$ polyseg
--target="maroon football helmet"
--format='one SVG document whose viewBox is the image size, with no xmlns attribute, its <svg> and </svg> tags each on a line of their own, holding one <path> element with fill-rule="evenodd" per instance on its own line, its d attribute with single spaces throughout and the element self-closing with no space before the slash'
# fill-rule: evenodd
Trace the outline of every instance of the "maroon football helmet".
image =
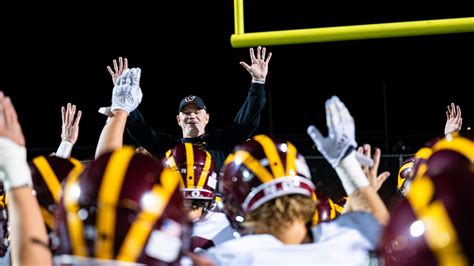
<svg viewBox="0 0 474 266">
<path fill-rule="evenodd" d="M 423 172 L 426 171 L 426 167 L 424 166 L 429 158 L 433 152 L 432 148 L 434 144 L 438 142 L 442 138 L 434 138 L 425 143 L 423 147 L 418 150 L 413 157 L 406 159 L 402 164 L 398 172 L 397 191 L 399 195 L 406 196 L 410 188 L 411 183 L 419 171 Z"/>
<path fill-rule="evenodd" d="M 181 178 L 181 187 L 185 199 L 192 199 L 213 200 L 217 182 L 217 173 L 214 162 L 211 157 L 210 153 L 206 151 L 200 146 L 189 143 L 185 143 L 183 144 L 179 144 L 166 152 L 167 164 L 174 170 L 180 174 Z"/>
<path fill-rule="evenodd" d="M 315 190 L 317 202 L 316 211 L 313 218 L 312 225 L 316 225 L 321 222 L 332 220 L 334 219 L 342 213 L 345 204 L 347 200 L 347 197 L 344 197 L 339 200 L 335 202 L 325 194 L 319 190 Z"/>
<path fill-rule="evenodd" d="M 410 183 L 414 173 L 413 168 L 415 160 L 415 157 L 411 157 L 405 160 L 404 160 L 400 168 L 398 173 L 397 190 L 398 191 L 400 195 L 406 195 L 409 188 L 409 183 Z"/>
<path fill-rule="evenodd" d="M 104 154 L 92 162 L 90 166 L 79 175 L 71 176 L 67 179 L 64 189 L 64 194 L 58 207 L 56 218 L 56 232 L 60 245 L 55 253 L 103 259 L 143 263 L 147 265 L 178 265 L 182 251 L 188 250 L 190 230 L 183 204 L 183 198 L 179 190 L 180 177 L 162 162 L 145 155 L 136 153 L 132 147 L 125 147 L 116 151 Z"/>
<path fill-rule="evenodd" d="M 228 156 L 224 164 L 223 173 L 220 183 L 220 191 L 223 195 L 224 207 L 226 213 L 232 225 L 238 230 L 243 231 L 242 223 L 244 222 L 246 214 L 251 212 L 260 206 L 269 201 L 278 197 L 290 194 L 299 194 L 311 197 L 316 200 L 313 183 L 312 183 L 309 169 L 303 156 L 298 153 L 296 147 L 291 143 L 273 139 L 264 135 L 259 135 L 251 139 L 236 146 L 232 154 Z"/>
<path fill-rule="evenodd" d="M 6 195 L 3 182 L 0 182 L 0 242 L 0 257 L 2 257 L 6 254 L 8 249 L 9 249 L 10 243 L 9 238 L 8 213 L 8 209 Z"/>
<path fill-rule="evenodd" d="M 54 216 L 62 192 L 63 180 L 65 180 L 70 173 L 79 174 L 83 169 L 83 165 L 77 160 L 73 158 L 65 159 L 54 156 L 38 156 L 29 163 L 29 167 L 32 175 L 33 186 L 41 211 L 44 220 L 49 233 L 54 227 Z"/>
<path fill-rule="evenodd" d="M 474 138 L 472 133 L 465 135 L 449 135 L 435 143 L 432 147 L 432 153 L 427 159 L 422 171 L 418 171 L 412 182 L 411 187 L 407 195 L 396 209 L 392 212 L 391 219 L 384 233 L 379 250 L 380 260 L 386 265 L 472 265 L 474 261 L 474 226 L 474 211 L 471 204 L 474 181 Z"/>
</svg>

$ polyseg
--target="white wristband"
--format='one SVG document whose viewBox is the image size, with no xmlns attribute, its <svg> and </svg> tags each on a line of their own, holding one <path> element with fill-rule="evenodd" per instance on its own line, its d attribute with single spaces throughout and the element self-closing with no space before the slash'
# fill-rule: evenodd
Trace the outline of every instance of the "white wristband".
<svg viewBox="0 0 474 266">
<path fill-rule="evenodd" d="M 111 108 L 110 106 L 108 107 L 100 107 L 98 111 L 100 113 L 108 117 L 113 117 L 115 116 L 113 112 L 112 113 Z"/>
<path fill-rule="evenodd" d="M 370 186 L 370 184 L 359 163 L 355 155 L 356 151 L 352 151 L 349 155 L 345 157 L 335 169 L 348 196 L 353 193 L 353 192 L 362 188 Z"/>
<path fill-rule="evenodd" d="M 265 79 L 262 80 L 252 79 L 252 83 L 265 84 Z"/>
<path fill-rule="evenodd" d="M 15 188 L 25 186 L 32 186 L 32 182 L 31 173 L 26 160 L 26 148 L 16 143 L 9 139 L 4 137 L 0 137 L 0 172 L 4 173 L 0 175 L 0 179 L 3 179 L 5 190 L 8 191 Z"/>
<path fill-rule="evenodd" d="M 56 152 L 56 156 L 61 158 L 68 159 L 70 156 L 72 151 L 73 145 L 71 142 L 67 141 L 62 141 Z"/>
</svg>

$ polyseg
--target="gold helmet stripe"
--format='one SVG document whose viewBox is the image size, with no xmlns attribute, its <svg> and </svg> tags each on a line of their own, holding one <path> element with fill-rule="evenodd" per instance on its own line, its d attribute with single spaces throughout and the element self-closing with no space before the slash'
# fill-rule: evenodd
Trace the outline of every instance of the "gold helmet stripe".
<svg viewBox="0 0 474 266">
<path fill-rule="evenodd" d="M 474 161 L 474 141 L 468 139 L 463 137 L 455 137 L 450 139 L 446 137 L 446 138 L 443 139 L 437 142 L 433 147 L 433 151 L 446 150 L 450 150 L 455 151 L 461 154 L 467 158 L 472 162 Z"/>
<path fill-rule="evenodd" d="M 414 212 L 419 220 L 423 223 L 424 236 L 428 245 L 433 252 L 439 265 L 468 265 L 468 261 L 463 252 L 456 230 L 443 203 L 439 199 L 431 202 L 435 191 L 435 187 L 431 179 L 425 176 L 421 176 L 412 183 L 410 191 L 407 198 Z"/>
<path fill-rule="evenodd" d="M 295 176 L 297 175 L 296 166 L 297 149 L 296 148 L 292 143 L 288 142 L 285 144 L 287 145 L 286 172 L 286 176 Z"/>
<path fill-rule="evenodd" d="M 40 156 L 33 159 L 33 163 L 36 167 L 41 175 L 41 176 L 44 181 L 54 200 L 57 204 L 59 202 L 59 198 L 61 193 L 61 185 L 53 169 L 44 156 Z"/>
<path fill-rule="evenodd" d="M 72 251 L 74 255 L 81 256 L 89 256 L 87 246 L 84 239 L 83 230 L 82 220 L 78 217 L 79 207 L 78 201 L 80 193 L 78 181 L 80 172 L 82 171 L 82 167 L 77 167 L 70 172 L 66 180 L 64 191 L 64 205 L 66 210 L 67 224 L 70 242 Z"/>
<path fill-rule="evenodd" d="M 185 188 L 183 179 L 181 175 L 180 171 L 177 166 L 176 161 L 175 161 L 173 156 L 172 155 L 172 151 L 171 149 L 166 152 L 166 157 L 168 161 L 169 165 L 170 168 L 177 173 L 179 173 L 180 177 L 180 186 L 181 188 Z"/>
<path fill-rule="evenodd" d="M 399 170 L 398 175 L 397 187 L 400 188 L 402 187 L 403 183 L 406 179 L 401 177 L 401 173 L 407 168 L 413 168 L 414 164 L 413 162 L 409 162 L 401 166 Z"/>
<path fill-rule="evenodd" d="M 134 149 L 130 147 L 126 147 L 112 153 L 107 164 L 101 184 L 97 201 L 98 210 L 97 211 L 96 227 L 98 236 L 96 245 L 95 258 L 112 259 L 115 239 L 116 213 L 117 204 L 125 177 L 129 166 L 130 161 L 135 153 Z"/>
<path fill-rule="evenodd" d="M 142 205 L 142 210 L 138 215 L 136 219 L 133 223 L 126 236 L 120 249 L 117 259 L 125 261 L 133 262 L 137 261 L 144 249 L 146 242 L 149 237 L 151 232 L 154 228 L 156 223 L 161 216 L 164 210 L 168 204 L 181 179 L 182 178 L 169 168 L 164 168 L 159 178 L 161 185 L 155 184 L 149 195 L 150 196 L 147 205 Z"/>
<path fill-rule="evenodd" d="M 55 224 L 53 215 L 45 208 L 41 206 L 40 207 L 40 211 L 42 215 L 44 221 L 48 228 L 53 229 L 55 228 Z"/>
<path fill-rule="evenodd" d="M 206 157 L 205 164 L 200 176 L 197 187 L 199 189 L 203 189 L 204 186 L 208 176 L 211 165 L 211 157 L 210 153 L 206 151 Z"/>
<path fill-rule="evenodd" d="M 258 135 L 253 138 L 257 141 L 262 145 L 264 152 L 266 156 L 269 161 L 270 167 L 272 171 L 274 179 L 275 178 L 277 178 L 285 176 L 285 173 L 283 165 L 281 159 L 273 141 L 267 136 L 263 135 Z"/>
<path fill-rule="evenodd" d="M 261 166 L 260 162 L 256 159 L 249 153 L 245 151 L 241 150 L 236 152 L 235 152 L 233 156 L 234 160 L 233 159 L 234 162 L 238 159 L 250 170 L 257 176 L 262 183 L 264 183 L 269 182 L 273 180 L 273 176 L 272 175 L 265 167 Z"/>
<path fill-rule="evenodd" d="M 194 152 L 193 148 L 192 143 L 185 143 L 186 157 L 186 168 L 187 166 L 186 175 L 186 188 L 194 188 Z"/>
</svg>

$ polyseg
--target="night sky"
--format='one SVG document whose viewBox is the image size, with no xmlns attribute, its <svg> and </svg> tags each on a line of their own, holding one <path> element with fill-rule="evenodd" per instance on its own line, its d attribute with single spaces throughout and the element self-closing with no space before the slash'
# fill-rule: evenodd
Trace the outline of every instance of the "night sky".
<svg viewBox="0 0 474 266">
<path fill-rule="evenodd" d="M 250 83 L 250 75 L 239 64 L 240 59 L 249 62 L 248 48 L 231 48 L 230 37 L 233 32 L 233 3 L 229 0 L 211 1 L 170 1 L 171 3 L 129 3 L 102 10 L 95 6 L 40 6 L 48 12 L 38 12 L 39 6 L 0 8 L 2 28 L 0 74 L 0 89 L 10 96 L 18 111 L 31 155 L 53 152 L 60 143 L 61 123 L 60 107 L 68 102 L 75 103 L 83 112 L 78 143 L 73 154 L 82 159 L 91 155 L 105 120 L 97 111 L 99 107 L 109 105 L 113 86 L 106 68 L 118 56 L 128 57 L 131 67 L 142 67 L 141 85 L 144 95 L 140 109 L 153 126 L 172 133 L 181 133 L 175 121 L 179 102 L 185 95 L 196 94 L 203 98 L 211 115 L 210 130 L 222 127 L 233 118 L 244 100 Z M 326 132 L 324 102 L 331 95 L 337 95 L 345 102 L 355 119 L 359 143 L 370 141 L 383 149 L 385 153 L 410 152 L 422 145 L 425 140 L 443 134 L 446 107 L 451 101 L 459 104 L 463 110 L 464 128 L 474 125 L 472 99 L 466 95 L 472 94 L 474 86 L 474 33 L 429 36 L 267 47 L 273 54 L 267 79 L 268 102 L 258 132 L 291 139 L 307 154 L 311 154 L 309 138 L 305 134 L 308 124 L 314 124 Z M 293 1 L 286 5 L 260 0 L 245 2 L 245 32 L 403 21 L 474 16 L 474 10 L 454 3 L 450 6 L 417 7 L 388 2 L 387 6 L 350 6 L 341 2 L 332 6 L 320 6 L 312 1 Z M 5 19 L 7 13 L 15 19 Z"/>
</svg>

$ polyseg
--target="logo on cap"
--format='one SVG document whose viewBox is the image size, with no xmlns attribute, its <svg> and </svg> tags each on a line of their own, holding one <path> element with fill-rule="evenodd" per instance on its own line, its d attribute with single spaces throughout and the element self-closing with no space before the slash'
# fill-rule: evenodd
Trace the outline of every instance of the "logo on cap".
<svg viewBox="0 0 474 266">
<path fill-rule="evenodd" d="M 193 102 L 196 97 L 197 96 L 190 95 L 192 96 L 188 96 L 184 98 L 184 100 L 186 103 Z"/>
<path fill-rule="evenodd" d="M 189 95 L 182 99 L 179 106 L 179 110 L 177 111 L 181 112 L 181 111 L 185 106 L 189 104 L 193 104 L 197 106 L 198 108 L 207 110 L 206 109 L 206 105 L 205 107 L 203 100 L 199 97 L 194 95 Z"/>
</svg>

